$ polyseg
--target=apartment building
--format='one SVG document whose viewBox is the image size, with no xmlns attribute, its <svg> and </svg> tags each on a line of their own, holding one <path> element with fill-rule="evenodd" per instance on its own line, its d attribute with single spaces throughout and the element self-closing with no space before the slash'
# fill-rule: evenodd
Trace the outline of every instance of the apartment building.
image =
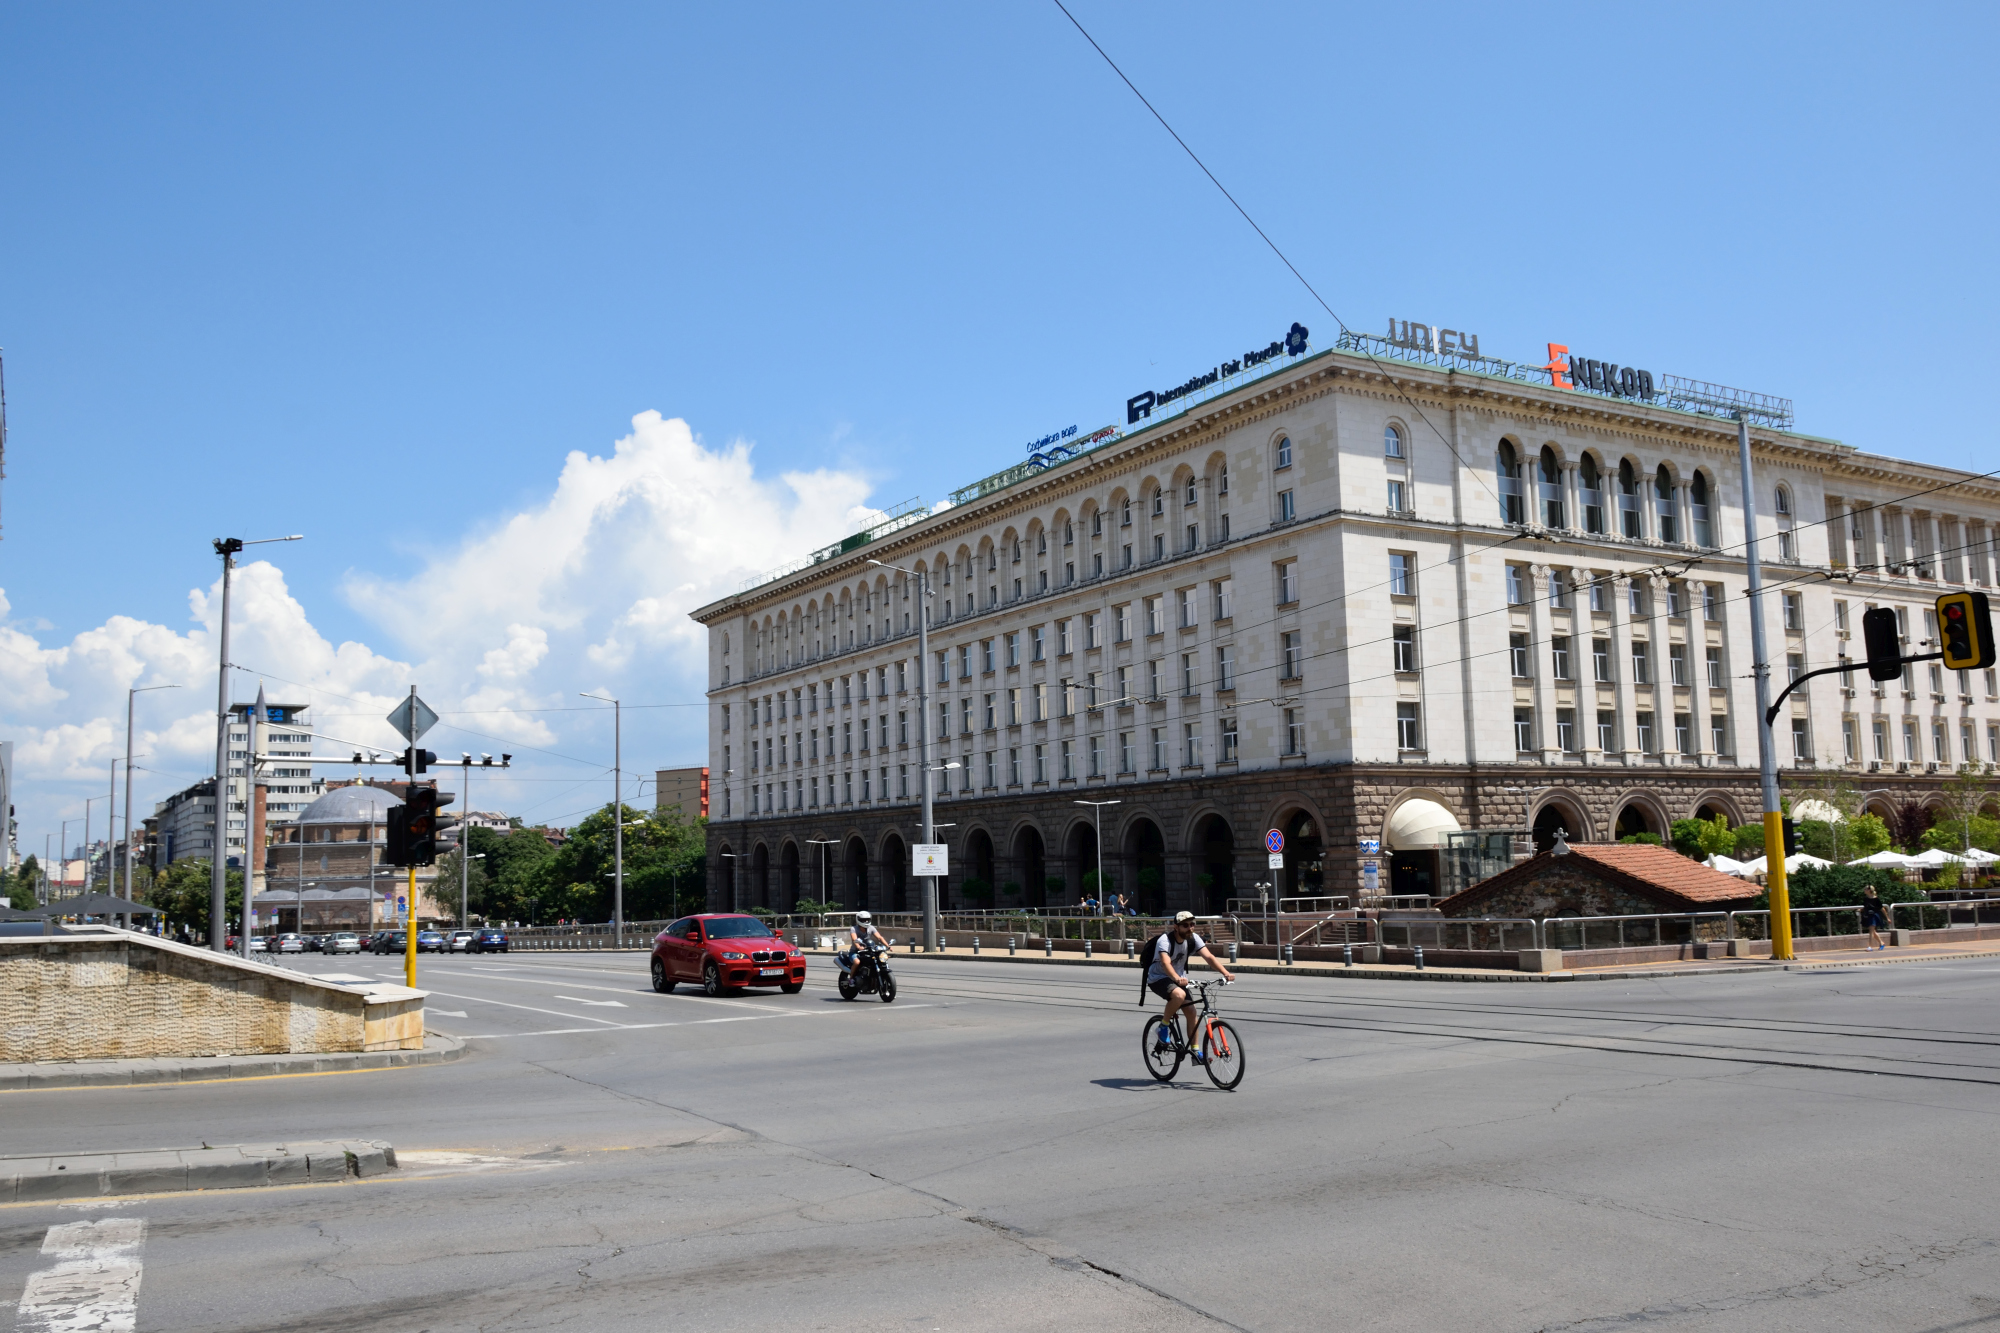
<svg viewBox="0 0 2000 1333">
<path fill-rule="evenodd" d="M 908 873 L 928 727 L 940 820 L 955 861 L 944 902 L 998 907 L 1076 901 L 1101 855 L 1112 884 L 1152 910 L 1214 911 L 1270 882 L 1280 894 L 1443 891 L 1441 853 L 1478 832 L 1602 842 L 1695 815 L 1749 822 L 1759 809 L 1744 497 L 1729 396 L 1675 395 L 1551 348 L 1549 367 L 1522 367 L 1453 349 L 1345 335 L 1337 347 L 1225 364 L 1202 393 L 1141 394 L 1086 452 L 1011 468 L 964 488 L 941 512 L 899 515 L 694 613 L 709 632 L 712 892 L 719 906 L 786 905 L 801 895 L 891 911 L 916 903 Z M 1942 590 L 1994 585 L 2000 486 L 1968 473 L 1898 460 L 1790 429 L 1752 427 L 1755 512 L 1774 685 L 1860 652 L 1854 632 L 1868 606 L 1895 606 L 1913 651 L 1937 637 L 1931 606 Z M 1878 689 L 1864 675 L 1814 680 L 1787 699 L 1775 730 L 1781 763 L 1794 778 L 1839 771 L 1880 804 L 1927 799 L 1958 765 L 2000 761 L 2000 679 L 1932 667 Z M 929 655 L 917 655 L 918 575 L 929 588 Z M 1268 830 L 1284 835 L 1283 869 L 1267 870 Z"/>
</svg>

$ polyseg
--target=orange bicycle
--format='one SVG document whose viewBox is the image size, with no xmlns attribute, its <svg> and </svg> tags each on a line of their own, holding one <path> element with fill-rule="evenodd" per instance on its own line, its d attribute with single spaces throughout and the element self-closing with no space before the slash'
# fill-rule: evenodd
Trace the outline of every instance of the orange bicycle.
<svg viewBox="0 0 2000 1333">
<path fill-rule="evenodd" d="M 1159 1082 L 1171 1081 L 1184 1060 L 1192 1056 L 1218 1088 L 1232 1091 L 1242 1080 L 1245 1067 L 1242 1040 L 1234 1027 L 1218 1015 L 1208 993 L 1212 987 L 1227 984 L 1227 980 L 1184 984 L 1194 997 L 1189 1003 L 1198 1009 L 1193 1028 L 1197 1035 L 1192 1052 L 1180 1038 L 1177 1027 L 1168 1028 L 1161 1013 L 1148 1016 L 1142 1032 L 1142 1049 L 1148 1072 Z"/>
</svg>

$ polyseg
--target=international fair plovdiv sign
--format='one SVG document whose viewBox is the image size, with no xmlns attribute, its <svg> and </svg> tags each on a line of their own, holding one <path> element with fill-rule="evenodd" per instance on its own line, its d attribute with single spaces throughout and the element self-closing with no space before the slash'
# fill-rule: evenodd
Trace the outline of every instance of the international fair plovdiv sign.
<svg viewBox="0 0 2000 1333">
<path fill-rule="evenodd" d="M 1197 374 L 1178 386 L 1164 391 L 1146 391 L 1129 398 L 1126 405 L 1128 426 L 1150 416 L 1154 408 L 1161 407 L 1261 363 L 1282 356 L 1298 356 L 1306 350 L 1309 332 L 1302 324 L 1294 322 L 1284 339 L 1270 343 L 1267 347 L 1244 353 L 1239 359 L 1222 362 L 1207 372 Z"/>
</svg>

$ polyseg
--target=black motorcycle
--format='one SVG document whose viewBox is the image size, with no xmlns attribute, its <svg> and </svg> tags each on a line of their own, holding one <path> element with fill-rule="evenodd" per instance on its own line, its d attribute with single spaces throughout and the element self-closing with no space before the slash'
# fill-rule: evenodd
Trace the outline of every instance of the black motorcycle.
<svg viewBox="0 0 2000 1333">
<path fill-rule="evenodd" d="M 893 1002 L 896 996 L 896 983 L 889 966 L 889 950 L 883 945 L 873 945 L 857 951 L 851 970 L 843 971 L 838 978 L 838 989 L 843 999 L 853 1001 L 860 993 L 875 993 L 885 1003 Z"/>
</svg>

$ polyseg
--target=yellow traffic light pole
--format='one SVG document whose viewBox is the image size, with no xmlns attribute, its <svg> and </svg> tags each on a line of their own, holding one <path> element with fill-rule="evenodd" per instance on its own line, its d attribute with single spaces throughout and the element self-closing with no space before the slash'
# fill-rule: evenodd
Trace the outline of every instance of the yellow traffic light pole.
<svg viewBox="0 0 2000 1333">
<path fill-rule="evenodd" d="M 1760 759 L 1768 902 L 1773 960 L 1789 960 L 1793 958 L 1788 887 L 1786 879 L 1782 813 L 1778 788 L 1776 743 L 1773 725 L 1778 705 L 1771 700 L 1770 661 L 1767 653 L 1759 555 L 1756 496 L 1746 414 L 1737 412 L 1748 591 L 1750 606 L 1753 668 L 1759 723 L 1758 735 Z"/>
<path fill-rule="evenodd" d="M 415 910 L 417 902 L 417 887 L 415 865 L 408 867 L 408 882 L 405 919 L 406 925 L 406 954 L 405 959 L 406 985 L 414 989 L 416 984 L 417 951 L 416 942 Z"/>
</svg>

